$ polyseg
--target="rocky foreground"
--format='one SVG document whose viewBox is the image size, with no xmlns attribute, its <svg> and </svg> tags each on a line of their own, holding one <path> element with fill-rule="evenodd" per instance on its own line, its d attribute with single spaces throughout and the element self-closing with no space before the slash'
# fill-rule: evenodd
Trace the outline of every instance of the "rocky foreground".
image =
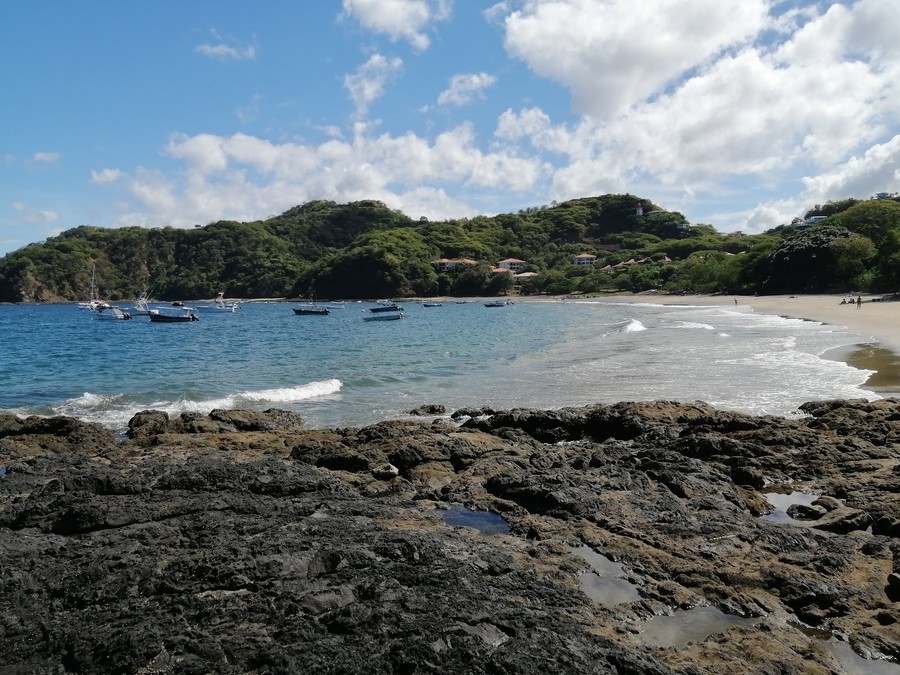
<svg viewBox="0 0 900 675">
<path fill-rule="evenodd" d="M 559 410 L 456 411 L 457 422 L 390 421 L 359 429 L 305 430 L 297 416 L 283 411 L 220 411 L 171 419 L 159 411 L 137 414 L 124 441 L 100 427 L 65 418 L 0 418 L 0 673 L 781 673 L 900 672 L 900 567 L 900 400 L 806 403 L 802 420 L 745 416 L 698 404 L 632 403 Z M 774 510 L 766 494 L 793 492 L 797 499 L 782 522 L 761 517 Z M 674 633 L 662 634 L 656 625 L 673 616 Z"/>
</svg>

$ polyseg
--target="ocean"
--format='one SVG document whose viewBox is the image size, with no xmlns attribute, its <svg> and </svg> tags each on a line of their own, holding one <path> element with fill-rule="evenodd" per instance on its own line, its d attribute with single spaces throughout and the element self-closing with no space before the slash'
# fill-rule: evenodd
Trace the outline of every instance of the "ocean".
<svg viewBox="0 0 900 675">
<path fill-rule="evenodd" d="M 288 409 L 301 414 L 308 428 L 357 426 L 407 416 L 408 411 L 423 404 L 442 404 L 449 413 L 461 407 L 523 407 L 554 408 L 612 402 L 655 400 L 704 401 L 721 408 L 755 414 L 798 415 L 797 407 L 808 400 L 881 397 L 863 387 L 872 373 L 827 357 L 829 351 L 864 340 L 839 328 L 810 321 L 757 314 L 745 307 L 611 303 L 600 300 L 529 300 L 491 309 L 481 301 L 445 302 L 439 308 L 404 302 L 405 320 L 367 323 L 361 318 L 372 303 L 348 303 L 325 316 L 295 316 L 293 302 L 244 302 L 236 313 L 199 312 L 198 322 L 169 324 L 150 323 L 145 315 L 126 321 L 103 321 L 74 305 L 0 305 L 0 411 L 22 415 L 69 415 L 122 431 L 137 411 L 156 408 L 174 415 L 189 411 L 206 413 L 215 408 Z"/>
</svg>

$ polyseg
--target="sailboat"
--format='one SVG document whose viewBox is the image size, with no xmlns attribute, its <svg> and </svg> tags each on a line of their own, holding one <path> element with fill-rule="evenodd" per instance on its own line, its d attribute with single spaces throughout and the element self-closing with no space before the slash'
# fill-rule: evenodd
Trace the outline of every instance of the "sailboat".
<svg viewBox="0 0 900 675">
<path fill-rule="evenodd" d="M 80 302 L 76 305 L 81 309 L 87 309 L 95 311 L 101 308 L 109 307 L 107 303 L 98 299 L 97 295 L 95 277 L 95 265 L 92 265 L 92 273 L 90 298 L 87 302 Z"/>
</svg>

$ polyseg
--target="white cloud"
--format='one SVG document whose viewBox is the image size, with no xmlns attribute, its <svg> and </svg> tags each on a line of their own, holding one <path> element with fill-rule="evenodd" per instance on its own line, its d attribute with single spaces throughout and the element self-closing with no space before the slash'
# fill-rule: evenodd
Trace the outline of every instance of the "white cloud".
<svg viewBox="0 0 900 675">
<path fill-rule="evenodd" d="M 367 111 L 372 102 L 384 95 L 387 83 L 403 68 L 403 61 L 399 58 L 389 59 L 379 54 L 375 54 L 353 74 L 344 76 L 344 86 L 349 91 L 358 115 L 364 115 Z"/>
<path fill-rule="evenodd" d="M 430 40 L 424 31 L 431 24 L 449 18 L 453 4 L 452 0 L 343 0 L 343 14 L 354 18 L 367 29 L 388 35 L 393 41 L 404 39 L 419 51 L 429 48 Z"/>
<path fill-rule="evenodd" d="M 498 115 L 493 134 L 471 121 L 440 130 L 439 118 L 425 120 L 428 136 L 402 131 L 381 132 L 389 123 L 361 121 L 405 66 L 403 60 L 376 54 L 343 81 L 358 114 L 352 128 L 319 126 L 325 135 L 319 144 L 280 143 L 247 135 L 173 135 L 163 152 L 180 164 L 181 173 L 168 175 L 140 170 L 127 177 L 110 168 L 91 174 L 95 183 L 113 182 L 127 189 L 135 204 L 119 222 L 188 226 L 220 218 L 253 219 L 314 199 L 379 199 L 414 216 L 454 217 L 475 212 L 478 199 L 541 203 L 607 192 L 632 192 L 725 230 L 759 231 L 789 221 L 815 203 L 900 189 L 900 87 L 900 26 L 892 0 L 864 0 L 801 5 L 764 0 L 702 0 L 677 7 L 662 0 L 504 0 L 484 12 L 504 33 L 506 50 L 540 76 L 560 84 L 570 92 L 576 114 L 568 118 L 538 97 Z M 344 14 L 368 29 L 425 49 L 433 24 L 449 15 L 450 4 L 419 0 L 343 0 Z M 465 105 L 495 83 L 493 76 L 479 73 L 455 76 L 437 100 L 440 105 Z"/>
<path fill-rule="evenodd" d="M 496 78 L 489 74 L 481 72 L 472 74 L 459 74 L 452 76 L 449 87 L 438 95 L 438 105 L 449 105 L 462 106 L 467 104 L 477 97 L 481 97 L 484 90 L 496 83 Z"/>
<path fill-rule="evenodd" d="M 208 57 L 223 61 L 235 61 L 254 60 L 256 57 L 256 48 L 251 45 L 237 45 L 235 40 L 224 39 L 216 30 L 211 31 L 213 37 L 217 42 L 213 44 L 207 43 L 201 44 L 195 47 L 194 51 Z"/>
<path fill-rule="evenodd" d="M 35 152 L 29 161 L 29 164 L 36 165 L 40 164 L 53 165 L 57 165 L 61 158 L 61 153 L 55 152 Z"/>
<path fill-rule="evenodd" d="M 505 11 L 506 48 L 538 73 L 568 86 L 582 118 L 573 124 L 558 123 L 538 107 L 506 111 L 499 118 L 495 137 L 506 143 L 527 143 L 540 152 L 555 155 L 551 197 L 557 200 L 621 190 L 665 197 L 695 208 L 705 201 L 742 199 L 737 188 L 766 196 L 808 184 L 801 179 L 836 166 L 889 136 L 899 123 L 900 25 L 888 0 L 862 0 L 851 6 L 833 4 L 818 15 L 812 6 L 780 16 L 766 16 L 767 2 L 702 2 L 679 8 L 654 0 L 636 5 L 615 0 L 522 0 L 514 11 L 511 2 L 494 6 L 493 16 Z M 763 199 L 754 207 L 728 211 L 722 215 L 759 228 L 800 203 Z"/>
<path fill-rule="evenodd" d="M 117 169 L 103 169 L 100 171 L 91 171 L 91 182 L 95 184 L 102 184 L 114 182 L 120 178 L 123 175 L 121 171 Z"/>
<path fill-rule="evenodd" d="M 40 210 L 35 212 L 26 215 L 23 219 L 25 222 L 32 225 L 41 225 L 56 221 L 59 217 L 58 213 L 48 210 Z"/>
<path fill-rule="evenodd" d="M 687 5 L 664 0 L 644 0 L 638 4 L 631 0 L 522 0 L 522 9 L 509 13 L 505 20 L 505 43 L 509 54 L 527 63 L 537 74 L 563 84 L 571 91 L 575 107 L 583 114 L 602 120 L 662 92 L 690 70 L 700 67 L 724 51 L 746 43 L 758 34 L 767 22 L 768 0 L 696 0 Z"/>
<path fill-rule="evenodd" d="M 472 126 L 464 124 L 439 134 L 431 141 L 409 133 L 398 136 L 370 134 L 372 127 L 361 122 L 354 127 L 352 139 L 345 141 L 332 139 L 315 146 L 288 143 L 278 144 L 242 133 L 227 137 L 206 134 L 173 136 L 165 149 L 165 154 L 184 163 L 183 179 L 177 182 L 160 173 L 143 169 L 121 182 L 142 211 L 132 210 L 118 218 L 117 225 L 129 224 L 189 226 L 222 218 L 253 220 L 261 214 L 278 213 L 313 199 L 330 199 L 341 202 L 375 198 L 414 215 L 439 219 L 471 214 L 477 210 L 450 194 L 457 189 L 527 192 L 544 177 L 544 167 L 536 160 L 505 151 L 485 152 L 479 149 Z"/>
</svg>

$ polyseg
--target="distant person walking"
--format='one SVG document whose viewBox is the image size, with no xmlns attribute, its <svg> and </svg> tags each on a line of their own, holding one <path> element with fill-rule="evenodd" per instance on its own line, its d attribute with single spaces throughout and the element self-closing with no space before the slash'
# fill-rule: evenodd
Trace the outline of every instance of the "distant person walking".
<svg viewBox="0 0 900 675">
<path fill-rule="evenodd" d="M 856 307 L 858 311 L 861 307 L 862 301 L 861 296 L 858 296 L 856 302 Z"/>
</svg>

